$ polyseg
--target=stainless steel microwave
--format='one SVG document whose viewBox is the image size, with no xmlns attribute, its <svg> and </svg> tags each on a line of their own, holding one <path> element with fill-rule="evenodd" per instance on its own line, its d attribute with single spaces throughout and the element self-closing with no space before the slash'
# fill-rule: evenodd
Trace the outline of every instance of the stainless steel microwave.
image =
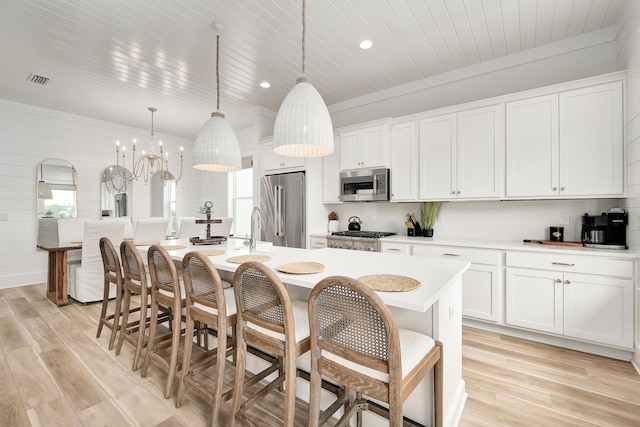
<svg viewBox="0 0 640 427">
<path fill-rule="evenodd" d="M 386 168 L 378 169 L 363 169 L 340 172 L 340 199 L 344 202 L 388 201 L 390 198 L 390 170 Z"/>
</svg>

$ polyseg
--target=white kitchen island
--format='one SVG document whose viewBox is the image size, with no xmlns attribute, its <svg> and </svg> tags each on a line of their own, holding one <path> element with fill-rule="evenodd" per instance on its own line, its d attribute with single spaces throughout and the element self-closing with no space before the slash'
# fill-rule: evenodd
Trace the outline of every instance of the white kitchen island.
<svg viewBox="0 0 640 427">
<path fill-rule="evenodd" d="M 407 276 L 419 281 L 422 285 L 413 291 L 403 292 L 377 292 L 392 312 L 399 327 L 414 330 L 426 334 L 443 343 L 444 367 L 444 426 L 458 425 L 466 398 L 465 385 L 462 379 L 462 358 L 461 279 L 470 264 L 465 261 L 430 258 L 417 258 L 409 256 L 325 248 L 314 250 L 280 247 L 269 244 L 258 244 L 255 254 L 270 256 L 270 260 L 264 263 L 275 272 L 287 286 L 292 298 L 307 299 L 312 288 L 322 279 L 329 276 L 340 275 L 356 278 L 371 274 L 391 274 Z M 174 240 L 161 243 L 169 245 L 184 244 L 187 248 L 169 251 L 174 261 L 180 261 L 188 251 L 220 249 L 225 253 L 209 257 L 224 279 L 230 280 L 239 264 L 227 262 L 229 257 L 250 254 L 240 240 L 230 239 L 226 244 L 210 246 L 193 246 L 188 241 Z M 433 403 L 432 382 L 434 378 L 430 374 L 405 401 L 404 412 L 405 416 L 423 425 L 432 425 Z M 278 272 L 276 267 L 283 264 L 303 261 L 322 263 L 326 268 L 320 273 L 297 275 Z M 387 425 L 386 421 L 366 411 L 365 426 Z M 297 391 L 298 397 L 308 401 L 308 384 L 300 379 Z M 140 247 L 142 252 L 146 252 L 147 247 Z"/>
</svg>

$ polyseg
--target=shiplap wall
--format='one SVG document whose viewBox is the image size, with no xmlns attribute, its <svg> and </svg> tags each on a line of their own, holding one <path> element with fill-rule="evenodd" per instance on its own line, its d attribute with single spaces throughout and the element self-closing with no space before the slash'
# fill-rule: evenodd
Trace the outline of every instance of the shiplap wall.
<svg viewBox="0 0 640 427">
<path fill-rule="evenodd" d="M 0 213 L 7 214 L 9 220 L 0 224 L 0 288 L 43 282 L 46 278 L 46 253 L 36 250 L 36 205 L 35 198 L 36 170 L 39 163 L 47 158 L 62 158 L 73 164 L 78 172 L 78 191 L 77 196 L 79 217 L 99 219 L 100 215 L 100 174 L 104 168 L 115 162 L 115 141 L 118 139 L 125 143 L 135 137 L 141 150 L 149 141 L 149 129 L 140 129 L 8 101 L 0 99 L 0 192 Z M 156 116 L 155 124 L 156 138 L 161 139 L 171 156 L 172 170 L 177 170 L 177 161 L 180 146 L 185 146 L 184 175 L 177 189 L 177 216 L 193 216 L 204 200 L 212 200 L 216 211 L 225 217 L 227 208 L 226 191 L 227 183 L 226 174 L 196 171 L 191 166 L 191 156 L 193 141 L 161 133 L 161 117 Z M 149 188 L 142 182 L 135 182 L 133 194 L 133 218 L 148 217 L 150 205 Z"/>
<path fill-rule="evenodd" d="M 617 59 L 619 68 L 628 70 L 626 107 L 627 169 L 627 187 L 628 197 L 625 201 L 629 216 L 629 224 L 627 228 L 627 238 L 629 246 L 635 248 L 640 248 L 640 1 L 629 2 L 628 9 L 625 13 L 626 18 L 618 33 L 617 40 Z M 633 358 L 637 370 L 640 371 L 640 284 L 640 273 L 636 271 L 635 312 L 635 352 Z"/>
</svg>

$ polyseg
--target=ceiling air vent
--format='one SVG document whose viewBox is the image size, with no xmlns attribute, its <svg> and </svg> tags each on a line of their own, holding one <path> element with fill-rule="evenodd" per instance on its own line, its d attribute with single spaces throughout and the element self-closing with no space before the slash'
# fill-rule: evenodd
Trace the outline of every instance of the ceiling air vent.
<svg viewBox="0 0 640 427">
<path fill-rule="evenodd" d="M 28 80 L 32 82 L 40 85 L 44 85 L 47 84 L 50 79 L 46 77 L 38 75 L 31 73 L 28 78 Z"/>
</svg>

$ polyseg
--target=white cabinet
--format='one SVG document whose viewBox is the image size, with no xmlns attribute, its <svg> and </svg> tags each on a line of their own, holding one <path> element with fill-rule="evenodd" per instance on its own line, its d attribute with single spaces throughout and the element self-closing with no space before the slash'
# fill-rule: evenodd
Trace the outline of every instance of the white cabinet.
<svg viewBox="0 0 640 427">
<path fill-rule="evenodd" d="M 633 345 L 633 261 L 629 260 L 596 258 L 595 257 L 524 253 L 507 253 L 506 284 L 506 324 L 561 335 L 600 344 L 630 349 Z"/>
<path fill-rule="evenodd" d="M 347 170 L 365 168 L 388 167 L 389 163 L 389 127 L 388 123 L 364 127 L 360 129 L 353 129 L 340 131 L 340 166 L 341 170 Z"/>
<path fill-rule="evenodd" d="M 327 241 L 326 237 L 312 236 L 310 238 L 310 249 L 317 249 L 326 248 L 327 246 Z"/>
<path fill-rule="evenodd" d="M 283 156 L 276 154 L 273 150 L 273 143 L 270 139 L 263 143 L 262 152 L 264 160 L 264 167 L 265 171 L 277 171 L 285 169 L 291 169 L 300 170 L 305 168 L 305 159 L 297 157 Z"/>
<path fill-rule="evenodd" d="M 392 177 L 391 182 L 391 201 L 414 201 L 418 199 L 418 159 L 417 120 L 405 123 L 395 124 L 391 126 L 391 173 Z"/>
<path fill-rule="evenodd" d="M 339 138 L 334 138 L 334 152 L 330 155 L 322 158 L 322 167 L 323 179 L 322 183 L 323 201 L 325 203 L 341 203 L 340 196 L 340 145 Z"/>
<path fill-rule="evenodd" d="M 499 198 L 502 192 L 503 170 L 503 105 L 494 105 L 420 120 L 419 131 L 419 200 L 442 200 Z"/>
<path fill-rule="evenodd" d="M 462 280 L 462 312 L 463 316 L 494 322 L 500 322 L 502 315 L 502 306 L 501 275 L 503 263 L 503 252 L 497 250 L 466 248 L 457 247 L 414 244 L 412 250 L 413 256 L 432 256 L 465 260 L 471 262 L 471 266 L 464 274 Z"/>
<path fill-rule="evenodd" d="M 507 103 L 506 108 L 506 196 L 514 198 L 536 197 L 601 196 L 623 195 L 623 145 L 622 82 L 614 82 L 600 85 Z"/>
<path fill-rule="evenodd" d="M 503 252 L 498 250 L 481 249 L 434 245 L 387 242 L 383 240 L 381 244 L 381 252 L 406 255 L 451 258 L 462 259 L 471 262 L 471 266 L 464 274 L 462 280 L 462 316 L 493 322 L 500 322 L 502 318 L 503 294 L 501 286 L 502 282 Z"/>
</svg>

